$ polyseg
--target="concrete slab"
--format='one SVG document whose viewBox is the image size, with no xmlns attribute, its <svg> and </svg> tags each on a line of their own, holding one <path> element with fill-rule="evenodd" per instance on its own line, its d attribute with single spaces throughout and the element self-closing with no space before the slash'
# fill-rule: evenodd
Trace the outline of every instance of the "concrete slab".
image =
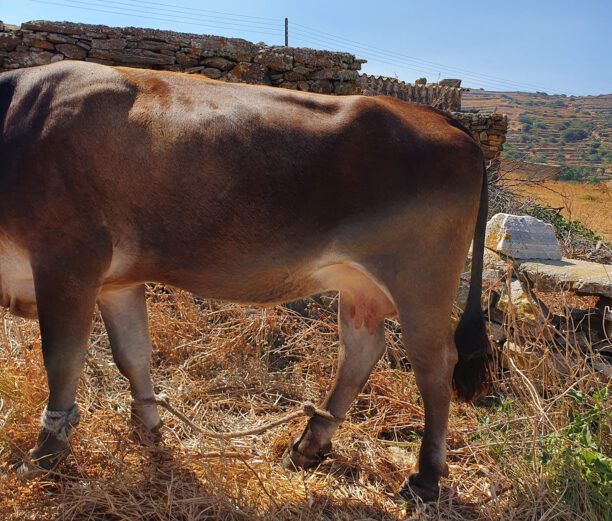
<svg viewBox="0 0 612 521">
<path fill-rule="evenodd" d="M 562 289 L 575 291 L 580 294 L 591 295 L 597 295 L 612 298 L 612 265 L 607 265 L 579 260 L 564 258 L 560 260 L 527 260 L 519 262 L 519 269 L 529 280 L 537 290 L 544 292 L 554 292 Z"/>
</svg>

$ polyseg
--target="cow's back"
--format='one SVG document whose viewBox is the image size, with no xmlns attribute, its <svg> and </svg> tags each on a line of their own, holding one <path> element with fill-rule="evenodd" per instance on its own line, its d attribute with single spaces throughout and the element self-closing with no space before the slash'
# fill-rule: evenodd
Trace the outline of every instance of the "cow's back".
<svg viewBox="0 0 612 521">
<path fill-rule="evenodd" d="M 108 277 L 112 284 L 157 279 L 215 297 L 251 301 L 280 300 L 309 292 L 307 273 L 329 255 L 346 256 L 371 235 L 383 249 L 386 245 L 385 234 L 403 234 L 407 215 L 431 211 L 427 193 L 445 191 L 441 204 L 451 203 L 460 193 L 477 187 L 480 158 L 472 141 L 439 113 L 390 99 L 313 95 L 274 88 L 224 83 L 182 74 L 107 67 L 80 62 L 67 62 L 3 75 L 0 83 L 13 90 L 3 127 L 3 151 L 8 166 L 0 174 L 0 230 L 30 254 L 50 231 L 66 238 L 88 233 L 112 249 Z M 295 287 L 285 288 L 289 271 Z"/>
</svg>

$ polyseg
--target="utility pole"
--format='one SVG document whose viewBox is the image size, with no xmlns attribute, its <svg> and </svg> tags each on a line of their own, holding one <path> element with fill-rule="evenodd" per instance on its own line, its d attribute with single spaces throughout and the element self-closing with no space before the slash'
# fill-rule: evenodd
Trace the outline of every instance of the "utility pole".
<svg viewBox="0 0 612 521">
<path fill-rule="evenodd" d="M 288 30 L 289 24 L 287 16 L 285 19 L 285 46 L 288 47 Z"/>
</svg>

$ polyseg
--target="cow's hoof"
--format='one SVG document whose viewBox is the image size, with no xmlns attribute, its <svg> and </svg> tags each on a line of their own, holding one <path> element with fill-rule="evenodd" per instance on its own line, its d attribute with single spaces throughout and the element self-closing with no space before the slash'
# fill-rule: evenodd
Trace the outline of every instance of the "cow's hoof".
<svg viewBox="0 0 612 521">
<path fill-rule="evenodd" d="M 69 444 L 57 439 L 51 434 L 47 433 L 43 442 L 29 452 L 28 457 L 14 465 L 14 469 L 22 478 L 31 478 L 41 474 L 44 474 L 56 468 L 66 457 L 69 451 Z"/>
<path fill-rule="evenodd" d="M 17 467 L 17 472 L 25 476 L 52 471 L 66 457 L 70 448 L 69 440 L 72 432 L 79 422 L 80 418 L 77 405 L 73 404 L 67 411 L 50 411 L 46 407 L 41 419 L 41 428 L 35 448 L 30 451 L 28 459 L 20 463 Z"/>
<path fill-rule="evenodd" d="M 281 460 L 283 467 L 290 470 L 309 469 L 316 467 L 323 461 L 325 460 L 331 451 L 331 442 L 329 442 L 322 448 L 310 454 L 300 451 L 298 446 L 299 446 L 301 439 L 298 437 L 292 441 L 285 451 Z"/>
<path fill-rule="evenodd" d="M 439 497 L 440 489 L 437 484 L 433 485 L 425 482 L 418 473 L 410 475 L 400 490 L 399 495 L 404 499 L 412 502 L 416 502 L 419 500 L 425 503 L 428 503 L 437 501 Z"/>
<path fill-rule="evenodd" d="M 163 422 L 160 421 L 159 424 L 151 429 L 147 429 L 143 423 L 139 421 L 133 421 L 131 436 L 131 439 L 135 442 L 146 447 L 155 446 L 160 445 L 163 440 L 162 432 Z"/>
</svg>

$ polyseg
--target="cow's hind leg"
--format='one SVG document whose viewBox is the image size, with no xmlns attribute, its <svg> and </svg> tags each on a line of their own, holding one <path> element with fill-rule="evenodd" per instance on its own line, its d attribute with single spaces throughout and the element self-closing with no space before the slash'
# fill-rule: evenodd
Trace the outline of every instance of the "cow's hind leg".
<svg viewBox="0 0 612 521">
<path fill-rule="evenodd" d="M 384 318 L 389 306 L 385 298 L 377 292 L 373 299 L 369 294 L 341 291 L 339 306 L 340 349 L 337 374 L 331 390 L 324 402 L 322 407 L 336 417 L 338 421 L 319 416 L 311 418 L 302 434 L 292 442 L 283 455 L 283 465 L 289 469 L 313 467 L 320 463 L 331 448 L 331 439 L 355 398 L 365 384 L 373 367 L 383 354 L 385 348 L 384 329 Z"/>
<path fill-rule="evenodd" d="M 95 304 L 105 263 L 104 256 L 90 247 L 73 250 L 66 248 L 56 253 L 50 248 L 46 250 L 44 262 L 37 263 L 35 258 L 32 263 L 44 362 L 47 375 L 49 391 L 48 403 L 42 418 L 40 432 L 36 446 L 30 453 L 33 466 L 25 463 L 20 470 L 51 469 L 64 458 L 69 448 L 69 436 L 80 419 L 75 400 L 77 387 L 86 356 L 88 340 Z M 84 251 L 91 256 L 84 257 Z"/>
<path fill-rule="evenodd" d="M 150 400 L 155 397 L 150 375 L 151 353 L 152 349 L 149 335 L 144 285 L 113 291 L 104 291 L 97 301 L 108 333 L 114 360 L 121 373 L 129 380 L 132 397 L 132 419 L 135 429 L 135 433 L 139 440 L 146 442 L 159 440 L 161 423 L 156 404 Z"/>
<path fill-rule="evenodd" d="M 400 317 L 404 341 L 415 376 L 416 382 L 423 401 L 425 420 L 424 432 L 419 454 L 417 467 L 409 477 L 400 494 L 409 498 L 413 492 L 424 501 L 435 501 L 439 494 L 439 478 L 448 474 L 446 462 L 446 437 L 452 386 L 452 375 L 457 359 L 457 355 L 450 330 L 442 324 L 427 328 L 415 321 L 428 319 L 424 314 L 406 316 L 401 313 Z M 438 315 L 441 321 L 445 318 Z"/>
<path fill-rule="evenodd" d="M 424 501 L 435 501 L 439 494 L 439 478 L 448 474 L 446 462 L 446 437 L 451 396 L 453 371 L 458 357 L 452 334 L 451 317 L 452 306 L 456 285 L 455 279 L 459 279 L 460 263 L 450 261 L 437 269 L 434 261 L 427 265 L 420 262 L 404 271 L 390 287 L 398 312 L 402 329 L 402 337 L 423 402 L 425 419 L 424 432 L 416 469 L 410 476 L 400 494 L 408 498 L 414 494 Z"/>
</svg>

